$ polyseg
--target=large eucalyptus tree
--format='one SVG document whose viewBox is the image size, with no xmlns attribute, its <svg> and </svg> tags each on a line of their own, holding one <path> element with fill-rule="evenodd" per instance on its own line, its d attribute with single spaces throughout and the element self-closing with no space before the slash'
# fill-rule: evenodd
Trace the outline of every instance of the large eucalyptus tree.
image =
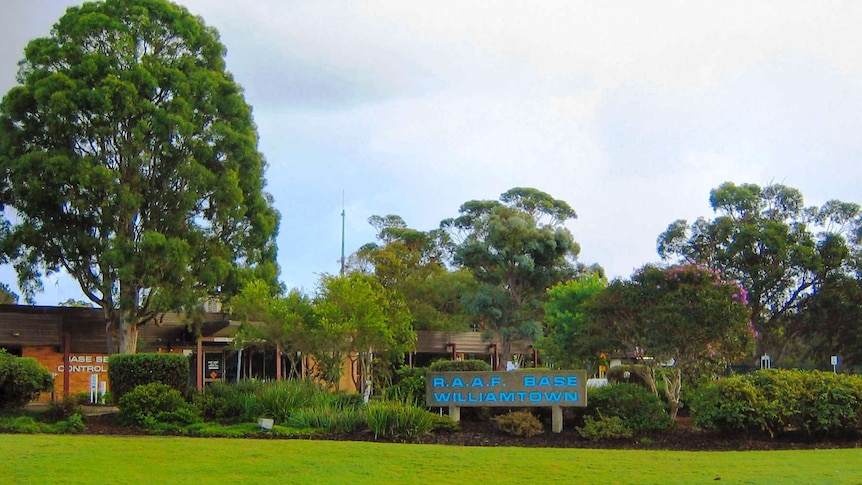
<svg viewBox="0 0 862 485">
<path fill-rule="evenodd" d="M 461 206 L 459 217 L 442 221 L 440 226 L 449 231 L 458 242 L 454 252 L 454 263 L 471 271 L 478 282 L 477 290 L 463 298 L 464 305 L 480 318 L 485 329 L 498 334 L 501 342 L 500 359 L 510 359 L 512 343 L 517 340 L 537 341 L 543 332 L 542 320 L 543 306 L 549 288 L 574 276 L 577 271 L 575 260 L 580 248 L 565 225 L 568 220 L 577 217 L 575 211 L 565 202 L 534 188 L 513 188 L 501 195 L 500 201 L 469 201 Z"/>
<path fill-rule="evenodd" d="M 717 216 L 711 220 L 701 217 L 691 224 L 683 220 L 674 221 L 658 239 L 658 253 L 666 260 L 688 261 L 700 263 L 722 272 L 722 277 L 739 281 L 748 292 L 752 322 L 758 334 L 756 354 L 769 354 L 776 360 L 780 360 L 790 345 L 804 339 L 804 326 L 794 325 L 805 301 L 820 289 L 826 281 L 839 276 L 857 274 L 860 260 L 860 240 L 862 236 L 862 210 L 858 204 L 832 200 L 819 207 L 805 207 L 801 191 L 777 183 L 763 187 L 753 184 L 738 185 L 728 182 L 710 191 L 710 203 Z"/>
<path fill-rule="evenodd" d="M 24 294 L 31 299 L 43 276 L 63 269 L 76 279 L 86 296 L 105 311 L 110 351 L 135 352 L 138 327 L 168 310 L 188 310 L 205 298 L 233 293 L 251 273 L 276 285 L 275 236 L 279 219 L 268 194 L 263 191 L 265 162 L 257 147 L 257 136 L 250 109 L 224 63 L 225 50 L 216 31 L 181 7 L 163 0 L 110 0 L 69 8 L 47 36 L 28 43 L 18 76 L 19 85 L 10 90 L 0 106 L 0 202 L 9 216 L 0 236 L 3 259 L 14 262 Z"/>
</svg>

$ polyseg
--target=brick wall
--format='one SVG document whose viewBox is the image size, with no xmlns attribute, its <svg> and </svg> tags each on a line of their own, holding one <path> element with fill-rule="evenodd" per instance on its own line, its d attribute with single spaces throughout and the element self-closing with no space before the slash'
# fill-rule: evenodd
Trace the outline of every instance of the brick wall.
<svg viewBox="0 0 862 485">
<path fill-rule="evenodd" d="M 91 375 L 96 374 L 100 383 L 107 382 L 108 354 L 80 353 L 71 353 L 70 358 L 70 396 L 82 393 L 89 393 Z M 33 357 L 48 369 L 55 376 L 54 385 L 54 393 L 56 397 L 62 397 L 64 380 L 63 353 L 56 351 L 56 347 L 50 346 L 39 346 L 22 348 L 22 357 Z M 38 401 L 50 401 L 51 393 L 43 393 Z"/>
</svg>

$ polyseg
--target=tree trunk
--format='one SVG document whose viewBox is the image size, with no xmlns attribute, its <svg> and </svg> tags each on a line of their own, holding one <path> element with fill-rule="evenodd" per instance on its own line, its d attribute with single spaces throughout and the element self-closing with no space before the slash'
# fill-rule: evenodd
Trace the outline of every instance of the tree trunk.
<svg viewBox="0 0 862 485">
<path fill-rule="evenodd" d="M 130 318 L 128 312 L 123 312 L 123 315 L 120 321 L 120 325 L 118 334 L 119 338 L 119 352 L 127 354 L 133 354 L 137 352 L 138 329 L 137 322 Z"/>
<path fill-rule="evenodd" d="M 662 373 L 662 377 L 665 385 L 665 391 L 670 409 L 670 415 L 671 419 L 675 420 L 680 406 L 681 376 L 681 370 L 678 363 L 677 366 Z"/>
</svg>

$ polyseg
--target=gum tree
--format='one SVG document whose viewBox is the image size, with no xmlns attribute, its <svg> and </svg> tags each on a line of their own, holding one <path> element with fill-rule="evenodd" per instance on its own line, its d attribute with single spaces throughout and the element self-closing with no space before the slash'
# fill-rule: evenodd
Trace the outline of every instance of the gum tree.
<svg viewBox="0 0 862 485">
<path fill-rule="evenodd" d="M 717 216 L 711 220 L 700 218 L 690 225 L 684 220 L 674 221 L 658 239 L 658 251 L 663 260 L 696 262 L 722 272 L 722 276 L 740 281 L 749 292 L 751 320 L 759 334 L 756 355 L 771 354 L 774 361 L 780 360 L 788 347 L 802 338 L 801 329 L 790 325 L 807 295 L 812 295 L 830 276 L 850 273 L 859 266 L 859 243 L 862 212 L 857 204 L 831 200 L 820 207 L 805 207 L 801 191 L 777 183 L 762 187 L 752 184 L 738 185 L 728 182 L 711 191 L 710 203 Z"/>
<path fill-rule="evenodd" d="M 3 258 L 15 265 L 22 290 L 29 300 L 41 288 L 41 277 L 63 269 L 79 283 L 86 297 L 104 310 L 110 351 L 135 353 L 139 326 L 170 310 L 190 310 L 207 298 L 233 294 L 252 273 L 276 287 L 275 242 L 278 218 L 264 189 L 264 160 L 257 148 L 257 137 L 250 109 L 224 63 L 225 50 L 216 31 L 181 7 L 162 0 L 110 0 L 69 8 L 47 36 L 28 43 L 18 76 L 19 85 L 6 94 L 0 107 L 0 202 L 16 223 L 5 223 L 0 239 Z"/>
<path fill-rule="evenodd" d="M 500 357 L 503 361 L 510 360 L 512 342 L 521 339 L 536 341 L 543 335 L 542 312 L 547 289 L 575 275 L 576 269 L 574 260 L 580 250 L 564 223 L 576 217 L 575 211 L 564 201 L 555 199 L 546 193 L 532 188 L 514 188 L 501 195 L 500 201 L 469 201 L 461 206 L 459 217 L 442 221 L 440 225 L 461 242 L 454 249 L 454 264 L 472 272 L 479 285 L 474 293 L 463 296 L 464 306 L 479 318 L 484 328 L 499 335 L 501 344 Z"/>
</svg>

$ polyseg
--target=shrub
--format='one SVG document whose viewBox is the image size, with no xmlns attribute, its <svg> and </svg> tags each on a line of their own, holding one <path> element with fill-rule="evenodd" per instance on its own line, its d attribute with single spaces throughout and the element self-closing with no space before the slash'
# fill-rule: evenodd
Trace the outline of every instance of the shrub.
<svg viewBox="0 0 862 485">
<path fill-rule="evenodd" d="M 541 422 L 535 415 L 528 411 L 522 410 L 510 412 L 493 418 L 496 423 L 498 429 L 510 435 L 530 437 L 538 435 L 543 433 L 543 427 Z"/>
<path fill-rule="evenodd" d="M 773 405 L 765 400 L 762 390 L 757 388 L 750 379 L 743 376 L 735 376 L 702 385 L 692 392 L 689 404 L 693 421 L 696 426 L 703 429 L 725 432 L 768 432 L 770 427 L 766 421 L 765 416 L 775 414 L 768 409 Z"/>
<path fill-rule="evenodd" d="M 603 416 L 599 415 L 598 417 L 588 416 L 584 417 L 584 425 L 576 428 L 582 437 L 589 440 L 614 439 L 631 438 L 635 434 L 633 430 L 627 426 L 623 418 L 616 416 Z"/>
<path fill-rule="evenodd" d="M 437 414 L 431 413 L 433 417 L 433 423 L 432 431 L 455 432 L 460 431 L 460 422 L 454 421 L 448 416 L 442 416 Z"/>
<path fill-rule="evenodd" d="M 383 395 L 386 400 L 393 401 L 399 401 L 418 406 L 424 406 L 426 399 L 426 391 L 425 378 L 428 368 L 421 367 L 417 368 L 402 367 L 395 371 L 396 382 L 384 390 Z"/>
<path fill-rule="evenodd" d="M 643 432 L 667 430 L 672 424 L 671 420 L 659 398 L 641 386 L 634 384 L 621 383 L 602 387 L 588 389 L 587 407 L 584 414 L 593 418 L 606 417 L 619 417 L 627 428 L 636 434 Z"/>
<path fill-rule="evenodd" d="M 56 399 L 50 402 L 48 408 L 47 415 L 54 420 L 64 420 L 75 414 L 81 415 L 82 409 L 76 397 L 69 396 L 61 399 Z"/>
<path fill-rule="evenodd" d="M 764 432 L 772 436 L 783 432 L 796 431 L 811 435 L 823 436 L 846 431 L 862 431 L 862 376 L 833 374 L 827 372 L 772 369 L 739 376 L 734 376 L 703 385 L 693 393 L 691 404 L 692 416 L 696 425 L 702 428 L 723 431 Z"/>
<path fill-rule="evenodd" d="M 254 389 L 244 388 L 238 385 L 233 385 L 220 382 L 215 382 L 206 386 L 202 392 L 193 395 L 192 401 L 204 418 L 219 421 L 235 421 L 242 418 L 246 409 L 246 396 L 250 394 L 253 396 Z M 259 413 L 254 412 L 249 416 L 254 416 Z"/>
<path fill-rule="evenodd" d="M 201 421 L 197 408 L 185 401 L 180 392 L 163 383 L 155 382 L 148 384 L 142 385 L 127 393 L 121 398 L 119 404 L 120 409 L 119 417 L 122 422 L 128 425 L 150 428 L 160 424 L 187 425 Z"/>
<path fill-rule="evenodd" d="M 86 427 L 83 421 L 82 415 L 78 413 L 73 413 L 63 420 L 57 422 L 53 427 L 52 431 L 63 434 L 80 432 L 86 430 Z"/>
<path fill-rule="evenodd" d="M 489 363 L 482 360 L 472 359 L 456 361 L 449 360 L 442 360 L 432 363 L 428 370 L 431 372 L 458 372 L 481 371 L 491 371 L 492 369 Z"/>
<path fill-rule="evenodd" d="M 157 382 L 163 383 L 185 395 L 188 391 L 189 387 L 190 368 L 188 358 L 180 354 L 143 353 L 139 354 L 115 354 L 110 356 L 108 364 L 108 377 L 113 398 L 120 402 L 123 396 L 137 387 L 137 386 Z"/>
<path fill-rule="evenodd" d="M 52 390 L 54 385 L 54 379 L 51 373 L 34 359 L 27 357 L 18 357 L 7 353 L 4 349 L 0 349 L 0 409 L 8 409 L 22 407 L 39 396 L 40 392 L 47 392 Z"/>
<path fill-rule="evenodd" d="M 376 402 L 369 405 L 366 410 L 366 420 L 369 428 L 376 438 L 380 436 L 405 437 L 417 437 L 428 433 L 433 429 L 436 415 L 417 407 L 397 402 Z"/>
</svg>

